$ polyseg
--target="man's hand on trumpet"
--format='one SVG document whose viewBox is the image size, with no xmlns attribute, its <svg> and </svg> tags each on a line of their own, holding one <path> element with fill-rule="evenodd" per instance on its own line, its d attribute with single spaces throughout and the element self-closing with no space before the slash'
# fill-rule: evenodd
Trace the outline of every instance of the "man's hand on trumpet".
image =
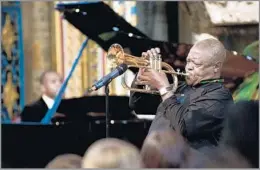
<svg viewBox="0 0 260 170">
<path fill-rule="evenodd" d="M 153 88 L 156 88 L 158 90 L 164 87 L 166 87 L 170 86 L 169 82 L 165 73 L 163 72 L 159 72 L 153 69 L 147 68 L 141 68 L 138 74 L 137 79 L 139 81 L 138 84 L 149 85 Z"/>
<path fill-rule="evenodd" d="M 166 75 L 164 72 L 158 72 L 157 70 L 147 67 L 145 68 L 140 68 L 138 73 L 137 78 L 136 84 L 141 85 L 148 85 L 155 89 L 159 90 L 163 88 L 166 88 L 170 86 L 170 84 Z M 150 57 L 155 57 L 160 54 L 160 49 L 158 48 L 152 48 L 152 49 L 142 53 L 142 57 L 146 58 L 148 61 Z M 166 95 L 162 96 L 163 99 L 164 100 L 169 97 L 169 95 Z"/>
</svg>

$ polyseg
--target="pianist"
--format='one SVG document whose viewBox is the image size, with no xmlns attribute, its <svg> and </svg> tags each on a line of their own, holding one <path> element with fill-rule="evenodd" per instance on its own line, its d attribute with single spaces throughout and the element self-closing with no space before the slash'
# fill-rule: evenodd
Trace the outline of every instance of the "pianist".
<svg viewBox="0 0 260 170">
<path fill-rule="evenodd" d="M 42 94 L 40 98 L 41 99 L 39 99 L 33 103 L 25 106 L 21 113 L 21 120 L 25 122 L 40 122 L 47 112 L 52 106 L 54 103 L 54 99 L 56 95 L 57 95 L 62 84 L 62 79 L 60 75 L 57 72 L 53 71 L 46 71 L 41 75 L 40 80 L 40 87 Z M 53 117 L 65 117 L 65 115 L 60 113 L 56 113 Z"/>
</svg>

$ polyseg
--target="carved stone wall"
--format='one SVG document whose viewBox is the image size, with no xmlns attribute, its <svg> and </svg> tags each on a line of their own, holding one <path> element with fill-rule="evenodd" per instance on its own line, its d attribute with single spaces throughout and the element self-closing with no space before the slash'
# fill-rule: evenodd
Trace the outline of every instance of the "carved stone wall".
<svg viewBox="0 0 260 170">
<path fill-rule="evenodd" d="M 153 39 L 158 40 L 167 41 L 168 39 L 167 21 L 165 9 L 166 2 L 162 1 L 137 1 L 136 4 L 136 12 L 138 17 L 137 20 L 137 28 Z"/>
<path fill-rule="evenodd" d="M 207 12 L 203 2 L 196 1 L 196 2 L 190 2 L 182 1 L 184 2 L 179 2 L 179 41 L 183 43 L 193 44 L 194 43 L 199 39 L 199 35 L 203 33 L 210 34 L 213 26 L 210 20 L 210 18 Z"/>
<path fill-rule="evenodd" d="M 258 18 L 255 16 L 249 16 L 247 20 L 252 20 L 250 25 L 243 15 L 248 15 L 252 13 L 250 10 L 256 11 L 257 6 L 250 7 L 250 4 L 246 7 L 247 2 L 214 2 L 183 1 L 179 3 L 179 38 L 180 42 L 192 44 L 198 40 L 214 36 L 222 41 L 227 49 L 232 50 L 236 50 L 241 52 L 244 47 L 248 44 L 258 39 L 258 24 L 251 18 Z M 225 11 L 225 15 L 220 15 L 219 12 L 210 11 L 208 10 L 213 8 L 206 9 L 205 3 L 211 4 L 215 4 L 219 9 L 217 10 Z M 237 5 L 244 9 L 235 14 L 231 12 L 235 10 L 236 5 Z M 218 25 L 213 24 L 210 14 L 213 15 L 214 13 L 214 21 L 219 18 Z M 222 25 L 226 23 L 224 21 L 229 19 L 233 25 Z M 227 16 L 228 13 L 232 13 L 233 16 L 233 21 L 231 16 Z M 226 5 L 232 6 L 231 5 L 234 7 L 226 8 Z M 245 7 L 237 4 L 243 3 Z M 223 20 L 223 22 L 219 22 Z"/>
</svg>

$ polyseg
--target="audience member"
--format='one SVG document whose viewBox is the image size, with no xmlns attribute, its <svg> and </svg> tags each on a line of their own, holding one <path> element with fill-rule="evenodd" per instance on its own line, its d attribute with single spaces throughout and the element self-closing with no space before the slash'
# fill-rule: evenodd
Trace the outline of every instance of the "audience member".
<svg viewBox="0 0 260 170">
<path fill-rule="evenodd" d="M 202 167 L 204 162 L 208 160 L 203 154 L 193 149 L 189 146 L 187 142 L 179 132 L 171 129 L 166 130 L 160 130 L 151 132 L 147 137 L 144 142 L 141 152 L 142 159 L 146 168 L 197 168 Z"/>
<path fill-rule="evenodd" d="M 137 148 L 133 145 L 122 140 L 113 138 L 106 138 L 97 141 L 90 146 L 86 152 L 83 158 L 82 164 L 82 168 L 142 168 L 143 166 L 140 154 Z"/>
<path fill-rule="evenodd" d="M 227 118 L 224 123 L 224 128 L 222 133 L 222 137 L 220 141 L 220 147 L 230 147 L 235 149 L 243 156 L 252 164 L 254 168 L 259 168 L 259 105 L 258 101 L 240 101 L 230 105 L 227 110 Z"/>
<path fill-rule="evenodd" d="M 252 168 L 252 165 L 235 149 L 228 147 L 223 147 L 221 148 L 217 147 L 215 148 L 211 148 L 209 153 L 204 156 L 206 156 L 208 157 L 210 161 L 204 162 L 202 163 L 203 167 L 201 168 Z"/>
<path fill-rule="evenodd" d="M 70 169 L 71 168 L 81 168 L 81 165 L 82 157 L 79 156 L 75 154 L 62 154 L 64 155 L 60 155 L 56 157 L 51 161 L 49 162 L 45 168 L 53 169 L 66 168 Z"/>
</svg>

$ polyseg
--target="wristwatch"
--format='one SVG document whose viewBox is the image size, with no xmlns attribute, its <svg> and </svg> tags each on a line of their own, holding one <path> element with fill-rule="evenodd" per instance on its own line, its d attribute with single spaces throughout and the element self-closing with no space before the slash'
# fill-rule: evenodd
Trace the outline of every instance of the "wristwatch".
<svg viewBox="0 0 260 170">
<path fill-rule="evenodd" d="M 159 89 L 159 92 L 162 97 L 164 95 L 171 91 L 171 86 L 166 86 L 168 87 L 163 87 Z"/>
</svg>

